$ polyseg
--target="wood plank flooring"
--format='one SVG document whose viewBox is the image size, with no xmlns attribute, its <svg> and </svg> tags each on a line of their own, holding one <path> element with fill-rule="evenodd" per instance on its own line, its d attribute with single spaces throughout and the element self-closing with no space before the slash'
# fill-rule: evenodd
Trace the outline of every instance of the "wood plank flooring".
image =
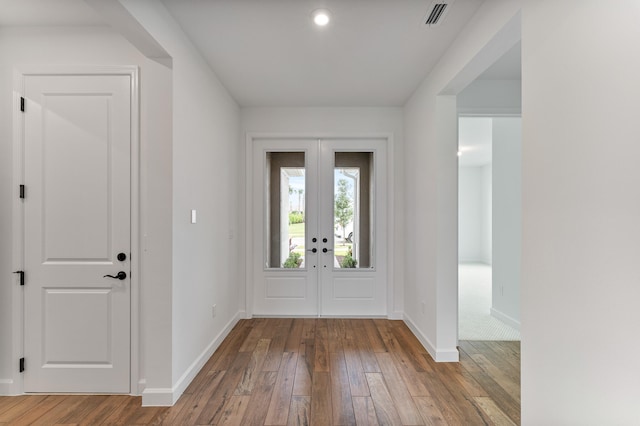
<svg viewBox="0 0 640 426">
<path fill-rule="evenodd" d="M 520 342 L 460 341 L 460 363 L 435 363 L 402 321 L 355 319 L 242 319 L 209 360 L 174 407 L 141 407 L 141 397 L 96 395 L 31 395 L 15 397 L 0 397 L 0 426 L 11 425 L 245 425 L 511 425 L 520 424 Z"/>
</svg>

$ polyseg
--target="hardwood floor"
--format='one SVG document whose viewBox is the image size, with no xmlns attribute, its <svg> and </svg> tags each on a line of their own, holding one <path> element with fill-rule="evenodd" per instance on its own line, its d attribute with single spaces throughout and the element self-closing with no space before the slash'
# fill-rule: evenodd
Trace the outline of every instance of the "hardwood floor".
<svg viewBox="0 0 640 426">
<path fill-rule="evenodd" d="M 34 395 L 0 398 L 0 425 L 87 425 L 110 424 L 133 425 L 439 425 L 511 425 L 520 423 L 520 342 L 496 342 L 462 341 L 460 345 L 460 363 L 435 363 L 402 321 L 354 319 L 290 319 L 256 319 L 240 321 L 206 364 L 174 407 L 141 407 L 141 397 L 103 396 Z"/>
</svg>

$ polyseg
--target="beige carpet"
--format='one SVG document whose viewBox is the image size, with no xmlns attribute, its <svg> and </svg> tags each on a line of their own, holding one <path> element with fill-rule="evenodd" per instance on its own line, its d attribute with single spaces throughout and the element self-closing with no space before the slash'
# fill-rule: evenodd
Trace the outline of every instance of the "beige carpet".
<svg viewBox="0 0 640 426">
<path fill-rule="evenodd" d="M 491 276 L 492 270 L 490 266 L 482 264 L 459 264 L 459 340 L 521 340 L 519 331 L 490 315 L 491 301 Z"/>
</svg>

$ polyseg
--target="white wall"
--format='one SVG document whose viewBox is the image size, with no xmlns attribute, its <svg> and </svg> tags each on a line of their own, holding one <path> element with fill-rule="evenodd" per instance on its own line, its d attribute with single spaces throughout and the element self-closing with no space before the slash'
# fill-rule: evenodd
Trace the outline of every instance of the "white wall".
<svg viewBox="0 0 640 426">
<path fill-rule="evenodd" d="M 123 1 L 130 12 L 171 56 L 173 61 L 173 233 L 172 346 L 171 390 L 161 389 L 148 389 L 143 396 L 148 404 L 175 402 L 197 372 L 238 319 L 238 291 L 239 249 L 236 236 L 238 228 L 240 186 L 237 178 L 239 154 L 240 109 L 160 1 Z M 197 209 L 197 224 L 190 224 L 190 212 Z M 212 318 L 212 307 L 216 305 L 216 317 Z"/>
<path fill-rule="evenodd" d="M 459 262 L 481 262 L 483 226 L 482 214 L 484 209 L 483 190 L 483 167 L 461 166 L 459 170 L 458 195 L 458 258 Z"/>
<path fill-rule="evenodd" d="M 489 164 L 482 167 L 482 200 L 483 198 L 481 217 L 481 238 L 480 261 L 489 265 L 492 265 L 492 255 L 493 249 L 492 232 L 493 214 L 492 209 L 493 201 L 492 203 L 493 182 L 492 184 L 493 166 Z"/>
<path fill-rule="evenodd" d="M 640 4 L 635 1 L 566 0 L 525 2 L 522 11 L 523 139 L 522 374 L 522 424 L 527 425 L 625 425 L 640 424 L 640 366 L 639 362 L 640 296 L 640 198 L 638 194 L 640 146 L 638 121 L 640 116 Z"/>
<path fill-rule="evenodd" d="M 460 166 L 458 181 L 458 259 L 459 263 L 472 262 L 478 262 L 491 265 L 492 259 L 492 164 L 480 166 Z"/>
<path fill-rule="evenodd" d="M 458 111 L 462 114 L 520 114 L 521 110 L 521 80 L 475 80 L 466 87 L 457 97 Z"/>
<path fill-rule="evenodd" d="M 405 245 L 405 319 L 435 358 L 442 361 L 458 359 L 457 344 L 457 173 L 457 108 L 454 96 L 519 41 L 519 2 L 493 0 L 485 2 L 405 106 L 405 181 L 406 195 L 405 222 L 413 224 L 412 238 L 407 238 Z"/>
<path fill-rule="evenodd" d="M 396 265 L 387 265 L 392 272 L 395 285 L 394 304 L 390 309 L 391 317 L 400 318 L 403 310 L 403 291 L 404 273 L 402 260 L 404 256 L 405 239 L 402 207 L 404 203 L 404 188 L 402 171 L 403 147 L 403 125 L 401 108 L 312 108 L 242 108 L 242 126 L 243 136 L 247 133 L 285 133 L 302 135 L 319 134 L 330 134 L 339 135 L 388 133 L 393 134 L 393 151 L 389 153 L 394 159 L 395 176 L 389 176 L 393 181 L 394 194 L 388 194 L 388 200 L 394 207 L 395 223 L 390 224 L 389 235 L 393 242 Z M 244 292 L 240 298 L 244 303 Z"/>
<path fill-rule="evenodd" d="M 492 205 L 493 218 L 492 231 L 493 252 L 492 285 L 492 315 L 512 326 L 519 329 L 520 325 L 520 285 L 522 233 L 522 134 L 520 117 L 493 117 L 492 122 L 493 145 L 492 180 L 493 184 Z"/>
<path fill-rule="evenodd" d="M 142 56 L 124 39 L 106 27 L 44 28 L 31 27 L 19 28 L 0 28 L 0 85 L 0 133 L 0 234 L 0 302 L 0 394 L 20 392 L 18 383 L 10 383 L 16 376 L 17 359 L 21 356 L 21 348 L 12 345 L 12 330 L 16 327 L 12 320 L 12 292 L 16 285 L 12 273 L 12 209 L 15 202 L 14 189 L 18 183 L 12 181 L 12 121 L 15 105 L 12 99 L 14 67 L 49 64 L 72 65 L 136 65 L 140 66 L 141 130 L 141 207 L 141 232 L 149 237 L 141 259 L 141 318 L 140 376 L 149 383 L 163 386 L 170 383 L 170 332 L 171 314 L 170 310 L 171 240 L 171 103 L 171 70 Z"/>
</svg>

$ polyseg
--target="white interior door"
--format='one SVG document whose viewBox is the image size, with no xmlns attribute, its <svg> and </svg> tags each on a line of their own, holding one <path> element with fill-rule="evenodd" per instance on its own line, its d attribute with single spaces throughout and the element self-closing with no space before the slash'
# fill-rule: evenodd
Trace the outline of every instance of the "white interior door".
<svg viewBox="0 0 640 426">
<path fill-rule="evenodd" d="M 289 140 L 255 139 L 253 149 L 253 274 L 254 280 L 253 315 L 365 316 L 387 316 L 386 243 L 386 140 L 363 140 L 313 139 Z"/>
<path fill-rule="evenodd" d="M 130 389 L 130 164 L 131 128 L 131 77 L 123 75 L 29 75 L 24 77 L 25 114 L 24 119 L 24 180 L 26 191 L 24 202 L 25 292 L 25 357 L 24 388 L 26 392 L 91 392 L 128 393 Z M 106 276 L 123 274 L 121 279 Z"/>
</svg>

